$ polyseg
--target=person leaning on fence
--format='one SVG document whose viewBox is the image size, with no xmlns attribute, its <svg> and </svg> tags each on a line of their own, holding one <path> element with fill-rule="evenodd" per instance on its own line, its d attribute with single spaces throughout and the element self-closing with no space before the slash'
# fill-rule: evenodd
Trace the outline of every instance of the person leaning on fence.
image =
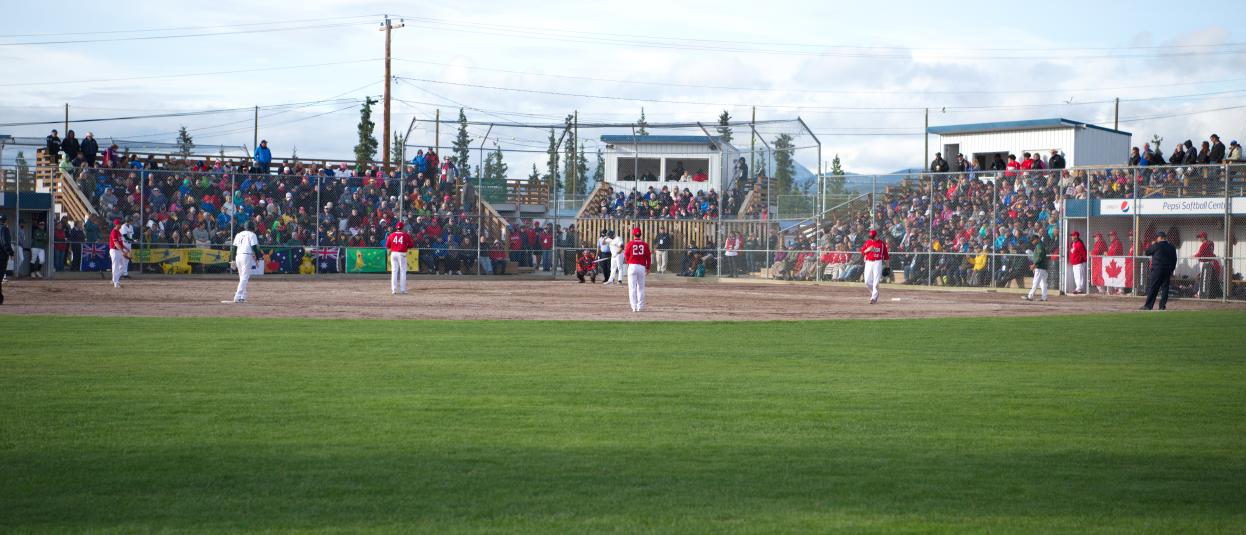
<svg viewBox="0 0 1246 535">
<path fill-rule="evenodd" d="M 673 238 L 669 231 L 664 228 L 662 228 L 655 237 L 654 252 L 657 273 L 663 273 L 667 272 L 668 253 L 672 246 L 673 242 Z"/>
<path fill-rule="evenodd" d="M 1087 258 L 1085 244 L 1080 238 L 1080 232 L 1074 231 L 1070 234 L 1071 240 L 1069 245 L 1068 258 L 1074 281 L 1074 290 L 1070 293 L 1077 294 L 1086 294 L 1086 277 L 1085 266 Z"/>
<path fill-rule="evenodd" d="M 1036 292 L 1040 292 L 1039 294 L 1041 301 L 1045 302 L 1048 298 L 1048 291 L 1047 270 L 1049 261 L 1046 248 L 1043 244 L 1043 240 L 1040 234 L 1036 233 L 1031 237 L 1032 247 L 1030 254 L 1030 260 L 1033 271 L 1033 279 L 1031 288 L 1028 294 L 1021 298 L 1027 301 L 1033 301 Z"/>
<path fill-rule="evenodd" d="M 1207 232 L 1200 232 L 1198 236 L 1200 243 L 1198 251 L 1194 255 L 1199 262 L 1198 283 L 1195 298 L 1210 298 L 1219 296 L 1221 283 L 1221 266 L 1215 255 L 1214 244 L 1208 237 Z"/>
</svg>

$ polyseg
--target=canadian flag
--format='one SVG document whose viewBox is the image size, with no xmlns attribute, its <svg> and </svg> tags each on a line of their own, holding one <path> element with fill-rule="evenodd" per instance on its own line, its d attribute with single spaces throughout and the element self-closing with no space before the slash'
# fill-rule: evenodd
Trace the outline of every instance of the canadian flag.
<svg viewBox="0 0 1246 535">
<path fill-rule="evenodd" d="M 1093 277 L 1093 285 L 1117 288 L 1131 288 L 1133 284 L 1133 260 L 1127 257 L 1094 257 L 1092 261 Z"/>
</svg>

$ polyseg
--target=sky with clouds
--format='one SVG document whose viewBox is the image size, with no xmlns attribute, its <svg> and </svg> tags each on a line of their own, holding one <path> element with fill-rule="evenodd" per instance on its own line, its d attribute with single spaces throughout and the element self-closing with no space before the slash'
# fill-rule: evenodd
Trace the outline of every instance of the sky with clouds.
<svg viewBox="0 0 1246 535">
<path fill-rule="evenodd" d="M 310 0 L 254 2 L 224 0 L 210 3 L 65 1 L 53 11 L 33 1 L 6 5 L 0 23 L 0 125 L 0 134 L 43 137 L 53 126 L 12 124 L 61 120 L 68 102 L 72 129 L 102 137 L 173 142 L 179 126 L 187 126 L 199 147 L 251 145 L 252 106 L 261 105 L 260 133 L 277 155 L 351 159 L 360 99 L 382 92 L 383 33 L 377 30 L 382 13 L 405 22 L 393 35 L 393 129 L 404 130 L 412 117 L 430 120 L 438 107 L 450 119 L 464 106 L 469 120 L 497 123 L 486 146 L 501 145 L 517 177 L 540 157 L 547 132 L 510 126 L 516 123 L 560 123 L 565 115 L 578 110 L 581 124 L 629 122 L 637 118 L 643 105 L 648 122 L 714 122 L 724 109 L 736 120 L 747 120 L 754 106 L 759 120 L 802 118 L 822 141 L 824 161 L 837 154 L 850 172 L 883 172 L 922 165 L 924 108 L 931 108 L 931 125 L 1060 117 L 1112 126 L 1114 98 L 1122 98 L 1120 129 L 1132 132 L 1135 146 L 1158 134 L 1167 148 L 1186 138 L 1198 141 L 1215 131 L 1227 140 L 1246 136 L 1246 33 L 1227 6 L 1194 9 L 1155 2 L 961 2 L 943 5 L 924 2 L 535 2 L 475 1 L 435 3 Z M 158 118 L 73 124 L 75 119 L 238 109 L 234 111 Z M 433 145 L 433 126 L 419 122 L 411 138 L 414 144 Z M 581 128 L 580 137 L 591 150 L 600 135 L 628 130 Z M 798 127 L 792 122 L 758 128 L 767 138 Z M 816 151 L 802 149 L 797 158 L 816 168 Z M 454 127 L 442 126 L 441 145 L 449 144 Z M 476 145 L 489 127 L 472 126 Z"/>
</svg>

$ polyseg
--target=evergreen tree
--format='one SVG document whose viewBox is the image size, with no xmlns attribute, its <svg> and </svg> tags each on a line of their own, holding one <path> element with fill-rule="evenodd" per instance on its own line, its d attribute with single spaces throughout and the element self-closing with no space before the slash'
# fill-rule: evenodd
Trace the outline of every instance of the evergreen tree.
<svg viewBox="0 0 1246 535">
<path fill-rule="evenodd" d="M 375 125 L 372 119 L 372 107 L 377 101 L 366 96 L 365 103 L 361 106 L 360 115 L 360 120 L 357 127 L 358 142 L 354 149 L 356 164 L 361 168 L 365 168 L 376 157 L 378 142 L 374 135 Z"/>
<path fill-rule="evenodd" d="M 1158 134 L 1153 134 L 1153 137 L 1150 143 L 1152 146 L 1152 150 L 1156 153 L 1162 154 L 1161 147 L 1162 141 L 1163 143 L 1163 138 L 1158 136 Z"/>
<path fill-rule="evenodd" d="M 507 178 L 509 171 L 508 166 L 503 160 L 503 153 L 499 147 L 495 146 L 495 150 L 486 157 L 486 164 L 485 178 L 490 178 L 504 180 Z"/>
<path fill-rule="evenodd" d="M 724 110 L 717 120 L 719 125 L 717 129 L 723 142 L 731 143 L 733 137 L 733 132 L 730 126 L 729 126 L 731 118 L 728 111 Z"/>
<path fill-rule="evenodd" d="M 598 184 L 604 181 L 605 169 L 605 164 L 604 155 L 601 149 L 599 148 L 596 153 L 596 167 L 593 176 L 594 184 Z"/>
<path fill-rule="evenodd" d="M 648 123 L 647 123 L 644 109 L 642 106 L 640 117 L 637 123 L 637 127 L 636 134 L 643 136 L 647 136 L 648 134 L 647 129 Z"/>
<path fill-rule="evenodd" d="M 784 133 L 779 135 L 773 142 L 774 154 L 774 168 L 773 184 L 779 195 L 793 191 L 793 182 L 795 174 L 795 169 L 793 139 L 789 134 Z"/>
<path fill-rule="evenodd" d="M 561 183 L 559 173 L 559 155 L 555 131 L 552 127 L 549 131 L 547 154 L 547 160 L 546 173 L 542 178 L 547 181 L 545 183 L 547 187 L 552 186 L 555 190 L 561 187 Z"/>
<path fill-rule="evenodd" d="M 588 173 L 588 167 L 584 147 L 581 145 L 576 160 L 576 173 L 577 181 L 576 191 L 584 194 L 588 194 L 588 181 L 587 177 Z"/>
<path fill-rule="evenodd" d="M 543 184 L 541 175 L 538 171 L 535 163 L 533 163 L 531 173 L 528 177 L 529 187 L 533 189 L 537 189 Z"/>
<path fill-rule="evenodd" d="M 299 158 L 298 156 L 297 149 L 297 145 L 293 145 L 292 148 L 291 160 L 293 163 L 297 163 Z"/>
<path fill-rule="evenodd" d="M 459 127 L 457 135 L 452 144 L 452 151 L 454 155 L 451 162 L 457 167 L 458 172 L 461 177 L 465 177 L 469 176 L 470 167 L 469 163 L 470 149 L 470 144 L 472 140 L 469 136 L 467 130 L 467 120 L 463 108 L 460 108 L 459 118 L 458 119 Z"/>
<path fill-rule="evenodd" d="M 845 174 L 842 168 L 839 156 L 836 154 L 831 163 L 830 175 L 824 178 L 824 187 L 827 194 L 838 195 L 844 193 L 845 179 Z"/>
<path fill-rule="evenodd" d="M 393 142 L 391 145 L 391 161 L 396 162 L 405 163 L 403 158 L 404 154 L 403 148 L 406 140 L 402 134 L 397 131 L 394 131 L 392 136 Z"/>
<path fill-rule="evenodd" d="M 183 126 L 180 127 L 176 141 L 179 153 L 184 161 L 189 158 L 195 146 L 192 136 L 188 132 L 187 127 Z"/>
<path fill-rule="evenodd" d="M 24 151 L 19 151 L 16 156 L 15 163 L 19 179 L 29 176 L 30 170 L 29 164 L 24 155 Z"/>
<path fill-rule="evenodd" d="M 583 185 L 584 177 L 576 172 L 577 141 L 574 137 L 574 132 L 573 125 L 574 115 L 568 114 L 564 121 L 564 126 L 563 137 L 565 141 L 563 147 L 563 172 L 562 176 L 566 179 L 568 192 L 572 194 L 583 193 Z"/>
</svg>

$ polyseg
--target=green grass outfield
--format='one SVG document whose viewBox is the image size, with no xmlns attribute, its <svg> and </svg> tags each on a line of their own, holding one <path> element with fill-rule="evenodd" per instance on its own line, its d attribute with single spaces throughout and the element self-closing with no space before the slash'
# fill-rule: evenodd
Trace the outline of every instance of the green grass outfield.
<svg viewBox="0 0 1246 535">
<path fill-rule="evenodd" d="M 0 532 L 479 532 L 994 532 L 1241 533 L 1246 530 L 1246 312 L 1168 313 L 1054 317 L 804 322 L 684 323 L 396 321 L 0 317 Z"/>
</svg>

